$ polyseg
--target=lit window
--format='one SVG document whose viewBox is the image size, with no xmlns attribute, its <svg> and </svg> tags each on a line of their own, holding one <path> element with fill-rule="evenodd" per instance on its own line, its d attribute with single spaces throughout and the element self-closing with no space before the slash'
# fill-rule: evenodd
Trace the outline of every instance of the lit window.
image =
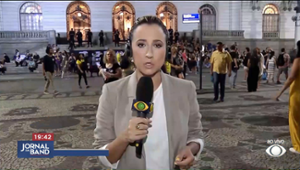
<svg viewBox="0 0 300 170">
<path fill-rule="evenodd" d="M 29 31 L 33 30 L 35 31 L 42 30 L 42 21 L 43 17 L 42 16 L 42 12 L 41 8 L 37 3 L 29 2 L 28 3 L 24 3 L 20 9 L 20 20 L 21 30 L 24 31 Z"/>
</svg>

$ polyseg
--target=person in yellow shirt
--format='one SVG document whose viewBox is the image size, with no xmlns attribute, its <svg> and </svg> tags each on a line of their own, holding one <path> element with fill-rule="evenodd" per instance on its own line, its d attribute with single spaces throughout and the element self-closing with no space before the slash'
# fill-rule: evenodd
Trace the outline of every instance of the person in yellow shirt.
<svg viewBox="0 0 300 170">
<path fill-rule="evenodd" d="M 226 77 L 227 71 L 228 69 L 228 74 L 229 78 L 231 75 L 231 71 L 232 67 L 231 68 L 232 58 L 229 53 L 223 50 L 223 46 L 224 46 L 222 42 L 218 42 L 217 45 L 217 50 L 212 53 L 210 61 L 211 65 L 211 69 L 210 72 L 213 77 L 214 83 L 214 101 L 218 101 L 219 97 L 219 83 L 220 85 L 220 102 L 224 102 L 225 88 Z"/>
<path fill-rule="evenodd" d="M 118 64 L 120 65 L 121 61 L 121 54 L 119 53 L 117 53 L 116 56 Z"/>
<path fill-rule="evenodd" d="M 166 72 L 167 74 L 171 74 L 171 63 L 168 61 L 166 61 L 165 64 Z"/>
<path fill-rule="evenodd" d="M 91 87 L 88 84 L 86 75 L 87 67 L 87 63 L 84 58 L 82 54 L 80 54 L 76 62 L 78 70 L 78 84 L 80 89 L 82 88 L 81 85 L 81 80 L 82 76 L 84 79 L 85 85 L 86 83 L 86 88 L 87 88 Z"/>
</svg>

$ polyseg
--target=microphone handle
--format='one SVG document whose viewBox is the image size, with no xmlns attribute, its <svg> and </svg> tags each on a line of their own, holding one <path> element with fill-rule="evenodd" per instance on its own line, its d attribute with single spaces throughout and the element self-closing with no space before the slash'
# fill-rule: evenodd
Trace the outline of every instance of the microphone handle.
<svg viewBox="0 0 300 170">
<path fill-rule="evenodd" d="M 137 146 L 136 147 L 136 157 L 140 159 L 141 159 L 142 155 L 142 150 L 144 141 L 143 140 L 145 139 L 141 139 L 135 142 Z M 147 118 L 147 114 L 146 114 L 142 112 L 138 112 L 138 117 Z"/>
<path fill-rule="evenodd" d="M 177 164 L 174 168 L 174 170 L 180 170 L 180 168 Z"/>
</svg>

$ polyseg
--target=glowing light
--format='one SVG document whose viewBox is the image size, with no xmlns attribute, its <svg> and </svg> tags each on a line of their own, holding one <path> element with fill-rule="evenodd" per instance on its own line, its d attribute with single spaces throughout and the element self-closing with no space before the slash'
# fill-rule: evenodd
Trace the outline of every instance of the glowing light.
<svg viewBox="0 0 300 170">
<path fill-rule="evenodd" d="M 121 17 L 123 14 L 124 13 L 120 13 Z"/>
<path fill-rule="evenodd" d="M 81 13 L 76 14 L 79 16 L 77 17 L 81 17 Z"/>
<path fill-rule="evenodd" d="M 162 13 L 161 12 L 160 17 L 163 17 L 165 15 Z"/>
<path fill-rule="evenodd" d="M 120 6 L 116 6 L 116 9 L 120 8 L 118 7 Z"/>
</svg>

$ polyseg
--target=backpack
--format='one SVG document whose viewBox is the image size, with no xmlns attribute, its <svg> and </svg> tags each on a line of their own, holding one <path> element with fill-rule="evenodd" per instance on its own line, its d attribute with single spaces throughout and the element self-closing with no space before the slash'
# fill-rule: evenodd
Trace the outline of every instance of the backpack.
<svg viewBox="0 0 300 170">
<path fill-rule="evenodd" d="M 284 66 L 285 62 L 284 58 L 284 54 L 280 54 L 277 60 L 277 66 Z"/>
</svg>

